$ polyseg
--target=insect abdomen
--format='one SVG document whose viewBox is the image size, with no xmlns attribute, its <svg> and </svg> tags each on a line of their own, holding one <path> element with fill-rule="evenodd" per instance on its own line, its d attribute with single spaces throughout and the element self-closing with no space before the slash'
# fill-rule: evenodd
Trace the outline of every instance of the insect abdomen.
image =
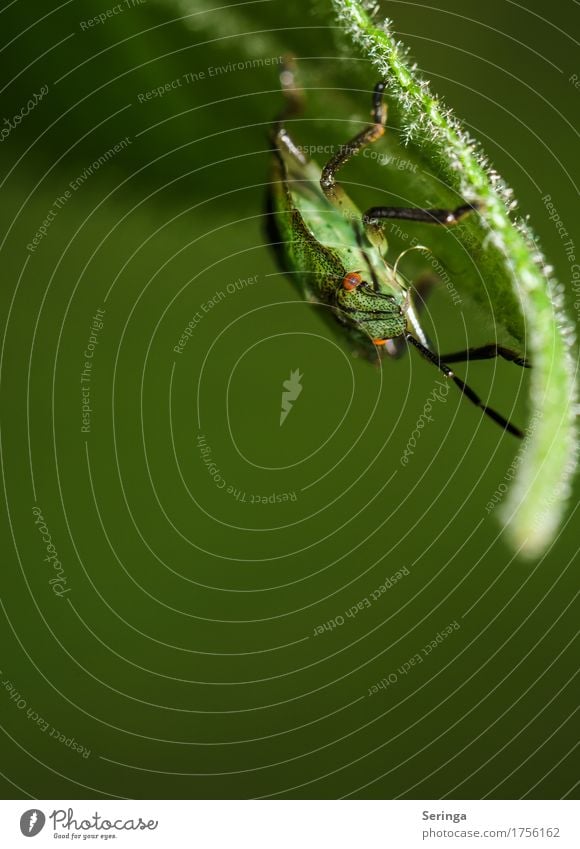
<svg viewBox="0 0 580 849">
<path fill-rule="evenodd" d="M 300 212 L 293 203 L 286 179 L 285 169 L 279 158 L 275 154 L 270 187 L 268 207 L 270 222 L 268 226 L 270 236 L 273 240 L 284 270 L 290 274 L 294 283 L 308 299 L 330 304 L 335 303 L 335 292 L 346 272 L 345 268 L 338 254 L 315 239 L 307 227 Z"/>
</svg>

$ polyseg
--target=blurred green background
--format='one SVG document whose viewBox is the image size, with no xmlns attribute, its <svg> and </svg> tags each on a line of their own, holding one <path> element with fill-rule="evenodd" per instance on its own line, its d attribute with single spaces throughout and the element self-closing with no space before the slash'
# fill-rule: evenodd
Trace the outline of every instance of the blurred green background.
<svg viewBox="0 0 580 849">
<path fill-rule="evenodd" d="M 277 270 L 260 223 L 268 164 L 267 127 L 279 107 L 278 58 L 292 51 L 308 94 L 308 109 L 293 129 L 300 144 L 340 144 L 366 121 L 374 75 L 366 60 L 345 58 L 342 36 L 324 4 L 253 2 L 218 8 L 201 1 L 43 4 L 18 0 L 1 8 L 2 44 L 1 212 L 2 426 L 4 573 L 1 601 L 0 769 L 4 797 L 304 798 L 554 798 L 575 796 L 577 591 L 575 513 L 540 562 L 523 562 L 506 547 L 489 501 L 508 473 L 517 445 L 453 392 L 435 407 L 406 468 L 399 461 L 437 380 L 434 370 L 413 356 L 376 368 L 356 358 Z M 431 81 L 511 184 L 566 289 L 571 315 L 575 303 L 564 246 L 541 198 L 548 193 L 574 240 L 577 227 L 577 137 L 580 9 L 576 3 L 449 0 L 434 5 L 384 0 L 380 6 Z M 359 204 L 435 202 L 432 183 L 409 169 L 360 158 L 343 177 Z M 441 349 L 484 344 L 500 329 L 468 304 L 453 306 L 443 287 L 430 301 L 428 326 Z M 471 384 L 523 425 L 527 375 L 506 362 L 462 366 Z M 282 384 L 299 368 L 304 388 L 282 427 L 279 423 Z M 372 592 L 404 567 L 406 573 L 375 601 Z M 424 648 L 453 621 L 458 626 L 430 652 Z M 398 141 L 392 133 L 380 150 L 398 157 Z M 391 685 L 369 696 L 373 684 L 391 675 Z"/>
</svg>

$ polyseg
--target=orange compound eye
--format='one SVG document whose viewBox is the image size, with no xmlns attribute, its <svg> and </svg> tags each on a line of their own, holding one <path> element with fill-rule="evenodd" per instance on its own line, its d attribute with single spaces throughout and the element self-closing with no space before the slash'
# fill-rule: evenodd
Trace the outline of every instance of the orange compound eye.
<svg viewBox="0 0 580 849">
<path fill-rule="evenodd" d="M 343 278 L 342 283 L 343 288 L 348 291 L 351 291 L 361 285 L 363 281 L 361 275 L 355 272 L 350 272 Z"/>
</svg>

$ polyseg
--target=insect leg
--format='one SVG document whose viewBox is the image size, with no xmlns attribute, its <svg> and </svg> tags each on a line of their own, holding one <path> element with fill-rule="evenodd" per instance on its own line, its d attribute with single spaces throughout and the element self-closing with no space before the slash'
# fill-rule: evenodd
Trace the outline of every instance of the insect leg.
<svg viewBox="0 0 580 849">
<path fill-rule="evenodd" d="M 524 357 L 520 353 L 506 347 L 491 343 L 487 345 L 476 348 L 469 348 L 465 350 L 448 354 L 442 354 L 441 359 L 447 362 L 460 362 L 472 360 L 480 360 L 501 357 L 522 367 L 527 368 L 531 367 L 529 361 Z"/>
<path fill-rule="evenodd" d="M 454 373 L 441 359 L 438 355 L 424 346 L 409 333 L 405 333 L 405 337 L 409 343 L 413 345 L 423 357 L 437 367 L 443 374 L 447 378 L 452 380 L 460 390 L 462 394 L 505 430 L 519 438 L 523 438 L 522 431 L 493 409 L 484 404 L 480 397 L 466 384 L 458 377 Z"/>
<path fill-rule="evenodd" d="M 467 215 L 479 209 L 479 204 L 464 204 L 453 210 L 434 208 L 377 207 L 369 208 L 364 215 L 363 220 L 367 223 L 376 223 L 381 219 L 393 219 L 436 224 L 446 226 L 450 226 L 459 222 Z"/>
<path fill-rule="evenodd" d="M 341 145 L 338 151 L 326 164 L 322 170 L 320 182 L 322 190 L 328 199 L 336 205 L 341 205 L 341 196 L 335 179 L 338 171 L 359 151 L 367 145 L 379 139 L 384 133 L 387 112 L 386 106 L 383 102 L 383 94 L 385 87 L 385 82 L 378 82 L 374 89 L 372 97 L 372 113 L 373 123 L 345 144 Z"/>
</svg>

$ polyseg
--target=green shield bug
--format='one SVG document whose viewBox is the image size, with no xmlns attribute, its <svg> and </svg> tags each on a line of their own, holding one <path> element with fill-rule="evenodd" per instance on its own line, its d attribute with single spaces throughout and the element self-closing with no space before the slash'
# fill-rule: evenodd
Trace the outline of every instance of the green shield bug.
<svg viewBox="0 0 580 849">
<path fill-rule="evenodd" d="M 373 206 L 363 215 L 336 180 L 339 169 L 366 146 L 378 140 L 385 132 L 387 110 L 383 100 L 384 82 L 376 84 L 372 97 L 372 123 L 338 149 L 322 169 L 296 146 L 284 122 L 300 113 L 303 97 L 295 82 L 293 63 L 288 60 L 280 76 L 285 105 L 271 129 L 272 155 L 266 220 L 269 237 L 283 270 L 289 273 L 305 298 L 328 307 L 333 318 L 343 329 L 355 350 L 369 358 L 380 352 L 397 358 L 409 344 L 458 387 L 463 395 L 505 430 L 522 439 L 522 431 L 488 405 L 449 367 L 448 363 L 501 357 L 523 367 L 529 367 L 528 361 L 517 352 L 496 343 L 443 355 L 433 351 L 419 321 L 419 290 L 407 284 L 386 258 L 387 243 L 381 224 L 386 219 L 414 221 L 449 227 L 478 210 L 478 204 L 464 204 L 453 210 Z"/>
</svg>

